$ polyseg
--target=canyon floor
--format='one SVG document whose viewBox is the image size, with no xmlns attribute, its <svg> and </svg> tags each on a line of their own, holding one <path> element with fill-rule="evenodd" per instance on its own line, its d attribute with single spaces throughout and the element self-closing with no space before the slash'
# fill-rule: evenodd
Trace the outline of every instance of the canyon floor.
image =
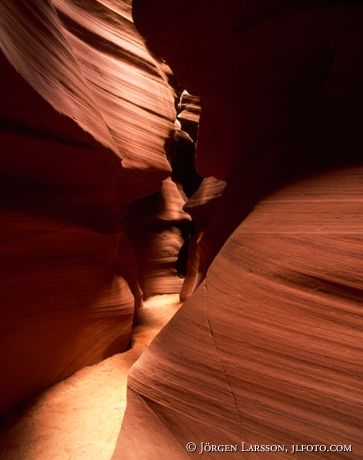
<svg viewBox="0 0 363 460">
<path fill-rule="evenodd" d="M 126 391 L 128 371 L 159 331 L 170 319 L 180 307 L 179 296 L 176 294 L 155 296 L 148 299 L 140 311 L 138 324 L 133 332 L 132 347 L 126 352 L 117 354 L 95 365 L 84 368 L 65 380 L 55 385 L 31 400 L 17 413 L 8 418 L 3 424 L 0 435 L 0 460 L 109 460 L 113 453 L 126 406 Z"/>
</svg>

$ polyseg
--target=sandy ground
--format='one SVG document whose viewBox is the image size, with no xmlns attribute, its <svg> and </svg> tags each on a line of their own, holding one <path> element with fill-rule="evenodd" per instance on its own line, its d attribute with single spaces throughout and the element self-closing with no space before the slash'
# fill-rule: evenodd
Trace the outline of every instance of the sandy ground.
<svg viewBox="0 0 363 460">
<path fill-rule="evenodd" d="M 126 406 L 126 388 L 128 371 L 154 337 L 180 307 L 178 295 L 154 296 L 146 301 L 140 313 L 140 323 L 134 330 L 132 348 L 127 352 L 115 355 L 96 365 L 84 368 L 66 380 L 61 382 L 42 393 L 27 404 L 20 413 L 7 423 L 0 436 L 0 460 L 109 460 L 114 450 Z"/>
</svg>

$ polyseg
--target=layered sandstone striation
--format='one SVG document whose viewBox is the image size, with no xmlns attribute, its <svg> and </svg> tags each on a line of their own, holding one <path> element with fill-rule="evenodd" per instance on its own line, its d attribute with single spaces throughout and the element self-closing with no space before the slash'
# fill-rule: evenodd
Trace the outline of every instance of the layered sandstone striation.
<svg viewBox="0 0 363 460">
<path fill-rule="evenodd" d="M 179 293 L 182 285 L 182 278 L 177 276 L 177 261 L 181 247 L 184 243 L 185 234 L 191 225 L 191 216 L 183 210 L 186 200 L 185 195 L 170 178 L 166 178 L 163 182 L 159 192 L 133 203 L 128 209 L 124 219 L 124 223 L 134 247 L 138 263 L 138 278 L 144 298 L 160 294 L 166 294 Z"/>
<path fill-rule="evenodd" d="M 361 81 L 363 70 L 360 57 L 362 8 L 359 2 L 310 2 L 267 0 L 257 3 L 232 0 L 222 12 L 219 5 L 207 2 L 152 0 L 145 6 L 143 2 L 133 1 L 135 24 L 144 36 L 149 47 L 157 54 L 165 58 L 185 87 L 192 93 L 200 96 L 202 108 L 197 143 L 196 167 L 202 177 L 213 176 L 228 182 L 220 210 L 204 239 L 205 270 L 228 236 L 264 194 L 297 176 L 348 162 L 361 161 L 362 144 L 363 96 Z"/>
<path fill-rule="evenodd" d="M 178 294 L 151 297 L 145 301 L 138 315 L 137 323 L 132 332 L 132 347 L 125 352 L 116 354 L 96 364 L 83 368 L 68 378 L 56 384 L 28 401 L 19 416 L 7 420 L 8 424 L 0 423 L 0 454 L 1 460 L 25 459 L 30 460 L 59 460 L 70 457 L 79 460 L 109 460 L 113 452 L 126 406 L 126 387 L 128 370 L 160 330 L 180 307 Z"/>
<path fill-rule="evenodd" d="M 253 448 L 241 454 L 241 445 L 283 445 L 290 452 L 294 445 L 351 446 L 351 451 L 340 452 L 340 458 L 362 459 L 363 392 L 362 357 L 363 221 L 362 178 L 363 125 L 362 6 L 357 2 L 263 0 L 258 2 L 231 0 L 224 6 L 205 0 L 134 0 L 134 19 L 155 59 L 132 24 L 131 0 L 10 0 L 0 5 L 1 87 L 1 172 L 0 361 L 4 367 L 0 384 L 0 414 L 32 395 L 86 366 L 127 348 L 133 329 L 148 311 L 136 314 L 144 297 L 181 290 L 182 300 L 189 299 L 134 366 L 129 377 L 127 408 L 114 459 L 182 459 L 198 455 L 203 444 L 239 447 L 230 458 L 261 458 Z M 136 344 L 124 357 L 127 363 L 142 351 Z M 310 452 L 310 458 L 331 458 L 332 452 Z M 269 452 L 269 458 L 286 458 L 286 452 Z M 185 450 L 188 442 L 196 443 L 196 453 Z M 215 452 L 205 451 L 205 458 L 216 458 Z M 169 73 L 165 58 L 179 82 Z"/>
<path fill-rule="evenodd" d="M 128 382 L 128 405 L 114 459 L 185 459 L 199 456 L 201 442 L 219 445 L 238 445 L 238 452 L 227 454 L 232 458 L 260 459 L 261 452 L 241 452 L 241 442 L 251 445 L 284 445 L 290 453 L 294 445 L 352 446 L 352 452 L 340 452 L 339 458 L 360 459 L 363 452 L 361 429 L 363 422 L 362 398 L 363 394 L 362 300 L 363 268 L 361 255 L 363 221 L 362 217 L 363 203 L 362 196 L 363 168 L 359 167 L 334 171 L 295 183 L 261 201 L 229 239 L 210 267 L 205 279 L 130 371 Z M 332 458 L 332 451 L 294 454 L 297 458 Z M 187 442 L 195 442 L 198 450 L 194 455 L 186 450 Z M 286 452 L 268 452 L 268 458 L 285 458 Z M 218 454 L 205 451 L 202 458 L 215 458 Z"/>
<path fill-rule="evenodd" d="M 363 123 L 363 68 L 361 59 L 363 10 L 360 2 L 311 2 L 266 0 L 262 2 L 229 1 L 224 9 L 219 4 L 204 1 L 134 0 L 134 21 L 152 51 L 165 58 L 186 89 L 201 98 L 201 114 L 196 153 L 197 172 L 211 182 L 201 183 L 211 193 L 206 215 L 198 204 L 198 191 L 194 198 L 203 228 L 189 251 L 189 269 L 182 293 L 189 299 L 134 366 L 129 376 L 128 404 L 114 459 L 183 459 L 199 455 L 202 442 L 217 446 L 238 446 L 238 453 L 229 452 L 231 458 L 259 459 L 262 454 L 253 450 L 241 453 L 241 441 L 249 445 L 284 445 L 289 453 L 295 445 L 326 446 L 327 452 L 296 453 L 296 457 L 331 458 L 330 445 L 345 445 L 349 451 L 341 452 L 339 457 L 360 459 L 363 454 L 361 427 L 363 423 L 362 332 L 363 267 L 361 263 L 363 219 L 362 183 Z M 286 458 L 286 452 L 269 451 L 268 458 Z M 218 458 L 218 453 L 205 450 L 205 458 Z M 185 447 L 194 441 L 197 451 L 191 454 Z M 193 214 L 193 197 L 188 210 Z"/>
<path fill-rule="evenodd" d="M 1 74 L 0 78 L 1 154 L 0 158 L 1 192 L 0 360 L 3 368 L 0 386 L 0 413 L 4 412 L 30 395 L 70 375 L 78 369 L 125 349 L 129 341 L 135 309 L 140 303 L 142 294 L 138 280 L 138 260 L 122 223 L 129 204 L 161 190 L 163 182 L 171 173 L 163 145 L 173 129 L 175 118 L 174 95 L 156 61 L 150 56 L 132 22 L 130 1 L 112 1 L 34 0 L 23 2 L 10 0 L 0 5 Z"/>
</svg>

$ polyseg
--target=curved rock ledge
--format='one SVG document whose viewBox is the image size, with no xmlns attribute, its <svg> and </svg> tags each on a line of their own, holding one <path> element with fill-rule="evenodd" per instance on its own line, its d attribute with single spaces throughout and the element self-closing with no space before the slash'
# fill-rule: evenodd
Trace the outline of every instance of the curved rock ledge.
<svg viewBox="0 0 363 460">
<path fill-rule="evenodd" d="M 178 121 L 176 117 L 174 94 L 165 75 L 166 63 L 152 58 L 132 23 L 130 0 L 10 0 L 0 4 L 0 59 L 1 173 L 0 362 L 4 365 L 0 385 L 0 413 L 83 367 L 126 349 L 142 296 L 179 289 L 184 266 L 174 267 L 180 245 L 190 237 L 188 273 L 180 296 L 189 300 L 141 357 L 130 373 L 127 409 L 114 459 L 183 459 L 198 455 L 201 441 L 215 445 L 286 445 L 352 445 L 352 451 L 340 453 L 340 458 L 362 459 L 363 392 L 362 303 L 363 296 L 362 233 L 363 69 L 361 56 L 363 8 L 361 2 L 264 0 L 258 3 L 231 0 L 224 6 L 205 0 L 134 0 L 134 17 L 152 52 L 169 62 L 184 87 L 201 98 L 201 125 L 197 136 L 198 97 L 183 97 Z M 177 162 L 184 152 L 193 168 L 192 176 Z M 330 458 L 332 453 L 310 452 L 310 458 Z M 248 458 L 259 460 L 260 454 L 251 449 L 243 453 Z M 269 458 L 285 459 L 287 453 L 269 452 Z M 186 450 L 187 442 L 196 442 L 195 454 Z M 167 157 L 164 149 L 174 140 Z"/>
<path fill-rule="evenodd" d="M 0 88 L 0 113 L 1 237 L 0 361 L 3 365 L 0 387 L 0 414 L 32 395 L 80 369 L 126 348 L 130 338 L 134 311 L 141 301 L 136 256 L 123 228 L 124 213 L 129 204 L 161 189 L 163 181 L 171 174 L 163 145 L 173 129 L 175 118 L 174 95 L 157 61 L 151 57 L 132 22 L 130 1 L 31 0 L 24 2 L 9 0 L 0 4 Z"/>
<path fill-rule="evenodd" d="M 340 453 L 339 458 L 360 459 L 363 453 L 361 430 L 363 422 L 362 321 L 363 266 L 361 254 L 363 245 L 363 168 L 359 167 L 322 174 L 289 186 L 263 200 L 231 236 L 212 264 L 203 283 L 165 327 L 131 370 L 128 382 L 128 404 L 114 459 L 184 459 L 198 456 L 201 442 L 219 445 L 250 445 L 283 444 L 291 451 L 293 445 L 352 445 L 352 452 Z M 331 458 L 332 453 L 306 453 L 296 454 L 296 458 Z M 188 442 L 196 442 L 199 451 L 189 454 L 185 447 Z M 259 459 L 262 454 L 244 451 L 243 456 L 248 459 Z M 287 454 L 268 452 L 268 458 L 285 458 Z M 215 458 L 219 454 L 205 452 L 202 458 Z M 241 458 L 241 451 L 227 454 L 232 458 Z"/>
</svg>

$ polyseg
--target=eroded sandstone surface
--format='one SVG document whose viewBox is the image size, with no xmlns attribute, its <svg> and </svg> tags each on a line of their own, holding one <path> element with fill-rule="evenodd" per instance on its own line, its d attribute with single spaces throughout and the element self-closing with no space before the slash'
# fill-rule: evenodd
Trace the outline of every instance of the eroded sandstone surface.
<svg viewBox="0 0 363 460">
<path fill-rule="evenodd" d="M 237 450 L 222 454 L 234 458 L 262 459 L 262 452 L 247 446 L 283 445 L 285 450 L 263 451 L 267 458 L 285 458 L 288 451 L 302 458 L 332 458 L 334 445 L 347 446 L 338 457 L 359 459 L 362 455 L 363 393 L 361 365 L 363 361 L 362 336 L 363 267 L 361 262 L 363 219 L 362 186 L 363 118 L 362 62 L 359 57 L 363 39 L 362 27 L 363 9 L 359 2 L 298 1 L 228 2 L 224 5 L 208 2 L 154 0 L 146 3 L 134 0 L 134 20 L 153 52 L 165 58 L 187 89 L 200 97 L 202 110 L 196 150 L 197 173 L 211 181 L 206 190 L 214 190 L 195 242 L 190 244 L 187 276 L 182 292 L 189 299 L 134 366 L 129 376 L 128 405 L 114 459 L 185 459 L 203 454 L 203 458 L 222 458 L 217 446 L 238 446 Z M 309 451 L 298 451 L 300 445 L 312 445 Z M 240 452 L 244 441 L 247 451 Z"/>
<path fill-rule="evenodd" d="M 174 127 L 175 115 L 174 95 L 160 64 L 150 56 L 132 22 L 130 1 L 57 1 L 35 0 L 20 2 L 11 0 L 0 4 L 1 88 L 1 145 L 0 168 L 1 177 L 0 358 L 3 370 L 0 385 L 0 409 L 2 413 L 27 397 L 80 369 L 126 348 L 129 342 L 135 309 L 141 301 L 137 256 L 123 225 L 124 215 L 129 204 L 161 190 L 163 182 L 170 174 L 170 166 L 165 154 L 164 145 Z M 178 256 L 176 247 L 167 262 Z M 163 219 L 168 220 L 169 207 L 164 210 Z M 175 216 L 170 216 L 176 227 Z"/>
<path fill-rule="evenodd" d="M 362 180 L 363 122 L 362 7 L 359 2 L 265 0 L 257 3 L 231 0 L 222 6 L 206 0 L 134 0 L 122 0 L 10 0 L 0 5 L 1 87 L 1 172 L 0 361 L 4 366 L 0 383 L 0 413 L 4 413 L 30 396 L 113 354 L 131 349 L 113 359 L 121 375 L 120 394 L 124 405 L 125 368 L 142 352 L 131 338 L 133 328 L 145 315 L 141 300 L 156 294 L 179 292 L 185 304 L 133 367 L 129 377 L 127 410 L 113 459 L 185 459 L 203 453 L 205 459 L 220 455 L 202 446 L 238 446 L 238 452 L 228 451 L 231 458 L 261 458 L 256 448 L 241 452 L 243 446 L 283 445 L 286 450 L 265 452 L 266 458 L 283 458 L 297 446 L 348 446 L 339 458 L 362 459 L 363 394 L 362 303 L 363 269 L 361 260 L 363 223 Z M 25 451 L 15 443 L 25 439 L 48 403 L 59 409 L 64 393 L 57 388 L 40 399 L 30 423 L 26 418 L 4 437 L 8 457 Z M 91 445 L 71 448 L 69 442 L 59 456 L 95 458 Z M 333 453 L 311 450 L 295 456 L 330 459 Z M 100 364 L 95 381 L 101 382 L 111 368 L 110 361 Z M 31 456 L 43 451 L 40 440 L 29 444 Z M 78 388 L 87 388 L 88 369 L 74 377 L 86 376 Z M 195 443 L 195 452 L 185 448 L 189 442 Z M 99 417 L 103 408 L 91 412 Z"/>
<path fill-rule="evenodd" d="M 293 454 L 298 458 L 333 458 L 360 459 L 363 451 L 362 436 L 363 417 L 362 400 L 363 393 L 362 302 L 362 190 L 363 171 L 362 167 L 332 172 L 296 183 L 264 199 L 231 236 L 212 264 L 203 282 L 159 335 L 130 371 L 128 382 L 128 405 L 114 459 L 184 459 L 197 457 L 201 450 L 201 443 L 238 446 L 238 452 L 228 452 L 230 458 L 260 459 L 261 452 L 241 452 L 241 442 L 251 445 L 284 445 L 290 454 L 294 445 L 351 446 L 352 451 L 339 453 L 312 451 Z M 286 458 L 286 452 L 264 452 L 267 458 Z M 206 450 L 200 458 L 219 458 L 217 453 Z M 195 442 L 198 450 L 193 454 L 185 448 L 189 442 Z"/>
</svg>

